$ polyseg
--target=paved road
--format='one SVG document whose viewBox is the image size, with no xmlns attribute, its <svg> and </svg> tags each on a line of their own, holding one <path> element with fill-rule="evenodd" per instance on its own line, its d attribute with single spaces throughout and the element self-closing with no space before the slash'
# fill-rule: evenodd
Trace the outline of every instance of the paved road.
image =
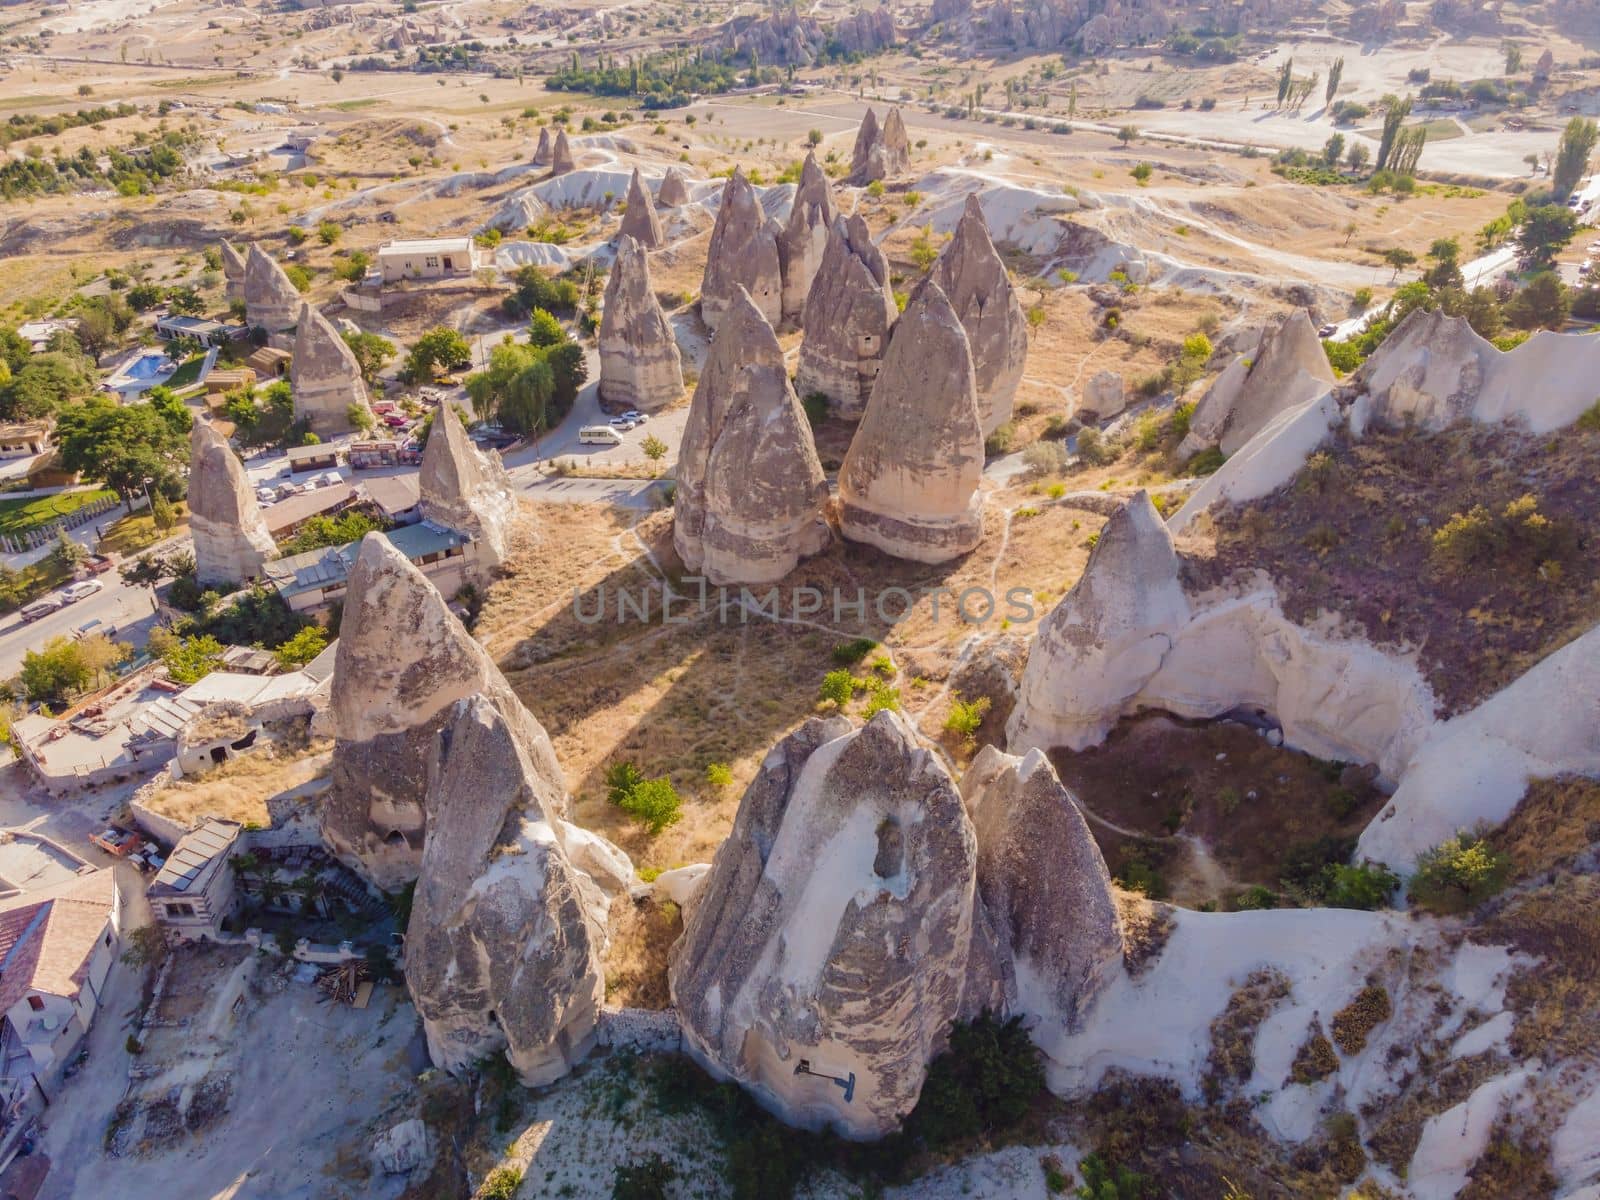
<svg viewBox="0 0 1600 1200">
<path fill-rule="evenodd" d="M 524 494 L 534 501 L 579 504 L 607 504 L 634 509 L 647 510 L 653 507 L 669 481 L 657 480 L 624 480 L 575 477 L 547 476 L 520 485 Z"/>
<path fill-rule="evenodd" d="M 98 619 L 102 624 L 90 632 L 96 632 L 108 625 L 116 629 L 115 640 L 143 647 L 152 628 L 155 601 L 151 587 L 125 585 L 116 569 L 98 577 L 106 585 L 103 591 L 31 623 L 23 622 L 19 614 L 10 614 L 0 621 L 0 678 L 10 678 L 20 670 L 25 652 L 40 648 L 56 637 L 70 637 L 79 627 Z"/>
</svg>

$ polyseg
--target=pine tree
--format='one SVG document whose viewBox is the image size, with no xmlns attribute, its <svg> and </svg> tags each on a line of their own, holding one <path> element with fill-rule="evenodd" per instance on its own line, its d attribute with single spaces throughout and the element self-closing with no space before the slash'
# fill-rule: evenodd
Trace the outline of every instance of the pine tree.
<svg viewBox="0 0 1600 1200">
<path fill-rule="evenodd" d="M 176 515 L 172 505 L 163 492 L 158 489 L 152 489 L 150 495 L 152 520 L 157 530 L 164 534 L 171 530 L 176 521 Z"/>
</svg>

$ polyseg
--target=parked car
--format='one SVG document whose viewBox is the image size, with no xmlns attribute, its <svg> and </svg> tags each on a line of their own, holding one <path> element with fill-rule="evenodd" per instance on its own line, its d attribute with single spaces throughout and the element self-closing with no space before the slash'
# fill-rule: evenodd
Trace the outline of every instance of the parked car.
<svg viewBox="0 0 1600 1200">
<path fill-rule="evenodd" d="M 259 503 L 264 504 L 273 504 L 278 498 L 277 491 L 270 487 L 262 486 L 255 489 L 255 495 Z"/>
<path fill-rule="evenodd" d="M 34 621 L 58 610 L 64 606 L 64 602 L 59 595 L 50 595 L 23 607 L 20 614 L 24 622 Z"/>
<path fill-rule="evenodd" d="M 411 423 L 408 417 L 398 413 L 390 413 L 382 417 L 383 423 L 392 428 L 405 428 Z"/>
<path fill-rule="evenodd" d="M 80 564 L 78 569 L 92 575 L 99 575 L 110 571 L 115 564 L 114 558 L 108 555 L 91 554 Z"/>
<path fill-rule="evenodd" d="M 1337 325 L 1332 323 L 1322 325 L 1318 330 L 1318 337 L 1325 339 L 1333 337 L 1337 332 Z"/>
<path fill-rule="evenodd" d="M 101 580 L 93 579 L 71 584 L 61 590 L 66 603 L 75 603 L 103 590 L 105 585 Z"/>
<path fill-rule="evenodd" d="M 629 410 L 620 415 L 625 419 L 631 420 L 637 425 L 643 425 L 648 419 L 647 415 L 637 410 Z"/>
<path fill-rule="evenodd" d="M 608 423 L 610 426 L 623 432 L 630 431 L 636 426 L 636 422 L 626 417 L 618 416 L 610 419 Z"/>
</svg>

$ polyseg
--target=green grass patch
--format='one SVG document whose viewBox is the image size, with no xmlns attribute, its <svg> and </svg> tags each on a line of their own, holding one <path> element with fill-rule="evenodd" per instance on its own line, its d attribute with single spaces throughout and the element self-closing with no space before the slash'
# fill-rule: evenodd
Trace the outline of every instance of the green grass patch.
<svg viewBox="0 0 1600 1200">
<path fill-rule="evenodd" d="M 166 382 L 166 386 L 175 390 L 195 384 L 199 379 L 201 369 L 204 365 L 205 355 L 198 355 L 181 364 L 171 377 Z"/>
<path fill-rule="evenodd" d="M 87 505 L 106 498 L 115 499 L 116 493 L 108 489 L 90 489 L 24 499 L 0 500 L 0 534 L 16 536 L 44 525 L 60 517 L 68 515 Z"/>
<path fill-rule="evenodd" d="M 174 504 L 174 510 L 178 520 L 169 533 L 162 533 L 157 529 L 153 518 L 147 510 L 126 516 L 107 527 L 97 545 L 102 553 L 114 553 L 124 556 L 135 554 L 166 538 L 183 532 L 186 524 L 186 508 L 181 504 Z"/>
<path fill-rule="evenodd" d="M 1404 129 L 1412 129 L 1420 126 L 1426 129 L 1428 142 L 1438 142 L 1462 136 L 1462 130 L 1454 120 L 1442 118 L 1419 122 L 1405 124 Z M 1359 131 L 1361 135 L 1376 141 L 1382 140 L 1382 127 L 1378 126 Z"/>
<path fill-rule="evenodd" d="M 354 111 L 378 105 L 384 103 L 381 99 L 368 97 L 334 102 L 326 106 L 339 111 Z"/>
</svg>

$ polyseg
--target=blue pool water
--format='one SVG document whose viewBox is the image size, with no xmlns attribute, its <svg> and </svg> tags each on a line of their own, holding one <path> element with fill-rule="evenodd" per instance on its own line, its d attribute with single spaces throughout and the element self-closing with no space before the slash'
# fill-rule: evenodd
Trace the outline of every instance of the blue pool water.
<svg viewBox="0 0 1600 1200">
<path fill-rule="evenodd" d="M 126 369 L 124 373 L 127 378 L 138 380 L 146 380 L 154 378 L 163 373 L 163 365 L 166 361 L 166 356 L 162 354 L 148 354 L 140 357 L 131 363 Z"/>
</svg>

